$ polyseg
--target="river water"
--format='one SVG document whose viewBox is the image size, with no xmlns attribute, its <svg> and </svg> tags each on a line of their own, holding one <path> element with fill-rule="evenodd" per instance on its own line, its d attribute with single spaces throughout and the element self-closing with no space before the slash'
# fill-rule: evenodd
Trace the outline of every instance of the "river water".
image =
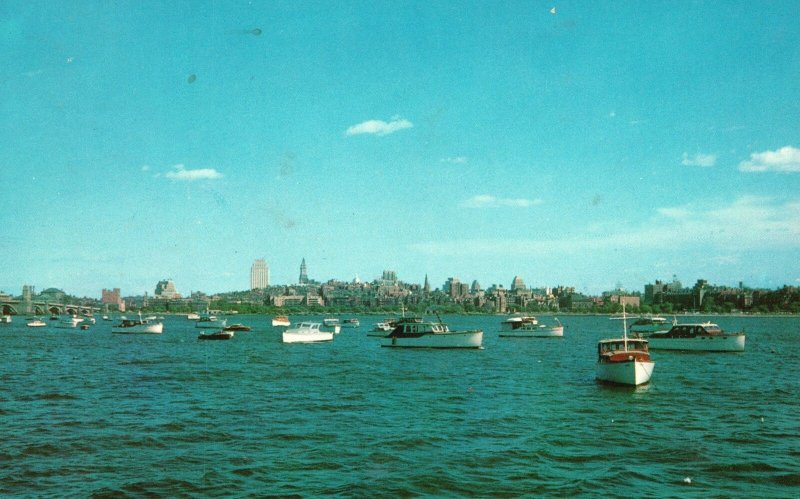
<svg viewBox="0 0 800 499">
<path fill-rule="evenodd" d="M 655 371 L 650 384 L 636 388 L 607 386 L 594 381 L 596 340 L 621 333 L 620 323 L 601 316 L 564 316 L 565 336 L 560 339 L 498 339 L 500 316 L 443 316 L 452 329 L 483 328 L 484 350 L 402 350 L 382 348 L 365 333 L 380 317 L 361 317 L 360 329 L 343 329 L 332 343 L 284 345 L 266 316 L 242 316 L 234 319 L 254 327 L 228 341 L 197 341 L 198 330 L 184 317 L 166 317 L 164 335 L 132 336 L 110 334 L 110 322 L 99 322 L 88 331 L 26 327 L 22 317 L 0 327 L 3 343 L 0 353 L 0 494 L 14 496 L 242 496 L 246 495 L 347 496 L 547 496 L 552 495 L 797 497 L 800 493 L 800 317 L 714 317 L 724 330 L 746 329 L 747 344 L 745 353 L 686 353 L 654 351 Z"/>
</svg>

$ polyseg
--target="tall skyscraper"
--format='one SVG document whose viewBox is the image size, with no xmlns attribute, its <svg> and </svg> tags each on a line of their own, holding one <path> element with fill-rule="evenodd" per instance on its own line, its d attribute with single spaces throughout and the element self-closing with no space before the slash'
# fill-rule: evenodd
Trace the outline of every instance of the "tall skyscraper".
<svg viewBox="0 0 800 499">
<path fill-rule="evenodd" d="M 250 280 L 250 290 L 266 289 L 269 285 L 269 269 L 267 264 L 264 259 L 256 259 L 251 267 Z"/>
<path fill-rule="evenodd" d="M 308 284 L 309 280 L 308 279 L 306 263 L 304 258 L 303 257 L 300 268 L 299 284 Z"/>
</svg>

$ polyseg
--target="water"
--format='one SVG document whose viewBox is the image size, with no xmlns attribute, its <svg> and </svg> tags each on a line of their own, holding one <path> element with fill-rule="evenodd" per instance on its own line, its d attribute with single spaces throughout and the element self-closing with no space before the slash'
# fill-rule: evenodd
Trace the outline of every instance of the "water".
<svg viewBox="0 0 800 499">
<path fill-rule="evenodd" d="M 166 317 L 164 335 L 142 336 L 111 335 L 109 322 L 99 322 L 88 331 L 26 328 L 22 317 L 0 327 L 3 343 L 0 353 L 0 494 L 19 496 L 170 496 L 317 495 L 368 496 L 412 495 L 527 496 L 555 495 L 797 497 L 800 483 L 800 318 L 720 317 L 713 319 L 728 331 L 744 327 L 748 333 L 746 352 L 729 354 L 652 352 L 656 365 L 651 384 L 633 389 L 598 384 L 594 379 L 596 340 L 619 333 L 620 322 L 592 316 L 559 317 L 566 327 L 563 339 L 498 339 L 500 317 L 456 316 L 443 318 L 453 329 L 484 328 L 484 350 L 475 351 L 383 350 L 365 331 L 381 317 L 361 317 L 361 329 L 343 329 L 333 343 L 284 345 L 266 316 L 243 316 L 234 319 L 254 327 L 229 341 L 196 341 L 198 331 L 184 317 Z"/>
</svg>

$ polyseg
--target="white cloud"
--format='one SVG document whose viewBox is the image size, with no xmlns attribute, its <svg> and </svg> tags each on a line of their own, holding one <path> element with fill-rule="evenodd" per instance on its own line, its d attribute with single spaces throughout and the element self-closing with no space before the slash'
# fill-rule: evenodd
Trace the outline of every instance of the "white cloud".
<svg viewBox="0 0 800 499">
<path fill-rule="evenodd" d="M 189 181 L 208 179 L 218 179 L 223 177 L 223 175 L 215 170 L 210 168 L 202 169 L 187 170 L 183 164 L 179 164 L 174 166 L 172 171 L 166 172 L 165 177 L 176 180 Z"/>
<path fill-rule="evenodd" d="M 461 203 L 461 207 L 470 208 L 486 208 L 509 207 L 529 207 L 543 204 L 544 201 L 540 199 L 504 198 L 498 198 L 494 196 L 486 194 L 481 195 L 477 195 Z"/>
<path fill-rule="evenodd" d="M 466 164 L 468 161 L 467 157 L 463 156 L 455 156 L 457 157 L 452 157 L 442 158 L 439 162 L 454 164 Z"/>
<path fill-rule="evenodd" d="M 682 165 L 687 166 L 691 166 L 710 167 L 715 165 L 717 158 L 717 156 L 713 154 L 708 154 L 698 153 L 690 157 L 688 153 L 684 152 L 682 159 Z"/>
<path fill-rule="evenodd" d="M 724 255 L 750 250 L 756 251 L 786 249 L 800 249 L 800 199 L 779 202 L 771 198 L 744 195 L 726 206 L 691 206 L 660 208 L 656 210 L 663 217 L 654 217 L 636 228 L 616 222 L 597 228 L 589 226 L 578 232 L 582 235 L 545 239 L 484 239 L 432 241 L 410 245 L 411 250 L 426 254 L 444 256 L 545 256 L 553 254 L 585 253 L 589 251 L 651 251 L 677 253 L 692 252 L 699 249 Z M 471 207 L 500 206 L 500 200 L 488 195 L 472 197 L 468 202 Z"/>
<path fill-rule="evenodd" d="M 349 136 L 361 134 L 369 134 L 382 136 L 390 134 L 400 130 L 413 127 L 413 124 L 408 120 L 396 116 L 388 123 L 381 120 L 369 120 L 350 127 L 346 130 L 345 134 Z"/>
<path fill-rule="evenodd" d="M 739 170 L 745 172 L 760 172 L 773 171 L 787 173 L 791 173 L 800 172 L 800 149 L 790 146 L 785 146 L 775 151 L 770 151 L 751 153 L 750 160 L 742 161 L 739 165 Z"/>
</svg>

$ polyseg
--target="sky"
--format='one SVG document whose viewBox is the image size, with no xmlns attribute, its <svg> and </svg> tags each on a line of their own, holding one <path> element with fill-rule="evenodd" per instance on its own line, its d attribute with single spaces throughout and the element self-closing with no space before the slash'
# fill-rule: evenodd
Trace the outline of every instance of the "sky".
<svg viewBox="0 0 800 499">
<path fill-rule="evenodd" d="M 447 278 L 509 286 L 516 275 L 533 287 L 565 285 L 593 295 L 619 286 L 636 292 L 658 279 L 765 288 L 800 285 L 800 32 L 796 1 L 510 1 L 506 2 L 270 1 L 4 1 L 0 3 L 0 290 L 17 296 L 25 284 L 99 298 L 102 288 L 121 288 L 122 295 L 152 294 L 159 280 L 171 278 L 180 293 L 248 290 L 250 265 L 259 257 L 268 261 L 271 284 L 296 284 L 303 257 L 311 279 L 371 280 L 392 269 L 402 281 L 441 287 Z"/>
</svg>

